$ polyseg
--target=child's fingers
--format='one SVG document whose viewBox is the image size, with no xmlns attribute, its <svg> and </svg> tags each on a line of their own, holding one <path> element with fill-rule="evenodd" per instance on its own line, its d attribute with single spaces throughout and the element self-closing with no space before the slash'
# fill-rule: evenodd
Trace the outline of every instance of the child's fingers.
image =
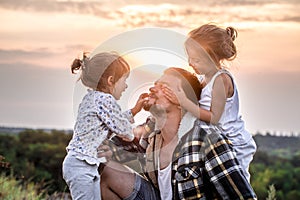
<svg viewBox="0 0 300 200">
<path fill-rule="evenodd" d="M 142 93 L 140 96 L 138 101 L 142 104 L 145 104 L 149 99 L 149 94 L 147 93 Z"/>
<path fill-rule="evenodd" d="M 171 96 L 175 95 L 173 91 L 166 90 L 165 92 L 164 90 L 164 94 L 166 94 L 170 96 Z"/>
<path fill-rule="evenodd" d="M 170 97 L 175 96 L 175 94 L 172 90 L 168 89 L 163 89 L 163 93 L 168 96 Z"/>
<path fill-rule="evenodd" d="M 172 91 L 168 86 L 164 85 L 163 84 L 162 89 L 163 91 L 172 92 Z"/>
<path fill-rule="evenodd" d="M 172 95 L 171 95 L 167 93 L 164 94 L 167 99 L 171 100 L 172 99 Z"/>
<path fill-rule="evenodd" d="M 162 88 L 163 90 L 167 90 L 171 91 L 171 89 L 168 85 L 164 84 L 162 84 Z"/>
<path fill-rule="evenodd" d="M 174 93 L 170 93 L 166 92 L 165 94 L 164 92 L 165 97 L 170 101 L 172 102 L 176 101 L 176 95 Z"/>
<path fill-rule="evenodd" d="M 97 149 L 98 152 L 102 151 L 106 151 L 110 150 L 110 147 L 107 145 L 100 145 Z"/>
<path fill-rule="evenodd" d="M 149 95 L 148 93 L 142 93 L 140 96 L 141 99 L 147 98 Z"/>
</svg>

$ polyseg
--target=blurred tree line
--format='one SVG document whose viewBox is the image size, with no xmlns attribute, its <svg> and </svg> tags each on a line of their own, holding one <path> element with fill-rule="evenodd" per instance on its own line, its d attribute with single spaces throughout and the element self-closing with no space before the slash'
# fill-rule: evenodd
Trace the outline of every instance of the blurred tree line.
<svg viewBox="0 0 300 200">
<path fill-rule="evenodd" d="M 10 163 L 10 168 L 1 168 L 1 171 L 8 175 L 13 174 L 18 180 L 24 180 L 24 182 L 31 181 L 39 184 L 42 190 L 46 189 L 49 194 L 59 191 L 63 191 L 68 190 L 62 176 L 62 163 L 66 153 L 66 146 L 72 137 L 73 136 L 62 131 L 53 130 L 49 133 L 45 132 L 42 130 L 33 130 L 29 129 L 14 135 L 4 134 L 6 135 L 0 135 L 0 155 L 4 156 L 6 162 Z"/>
<path fill-rule="evenodd" d="M 265 152 L 259 151 L 255 155 L 253 161 L 250 166 L 251 179 L 251 183 L 259 199 L 266 199 L 267 195 L 268 195 L 267 190 L 269 186 L 273 184 L 276 190 L 276 200 L 293 200 L 300 199 L 300 153 L 297 153 L 292 156 L 292 158 L 283 158 L 279 156 L 271 155 Z"/>
<path fill-rule="evenodd" d="M 72 135 L 65 131 L 53 130 L 49 133 L 42 130 L 33 130 L 29 129 L 16 134 L 0 134 L 0 155 L 4 156 L 7 163 L 9 163 L 9 167 L 0 167 L 1 172 L 7 175 L 13 174 L 17 179 L 36 183 L 41 186 L 41 190 L 47 190 L 49 194 L 56 192 L 60 192 L 69 191 L 62 177 L 62 163 L 66 153 L 65 149 L 70 140 Z M 266 199 L 268 196 L 268 190 L 271 185 L 275 186 L 277 200 L 291 200 L 300 199 L 300 151 L 294 151 L 291 156 L 285 157 L 278 153 L 278 150 L 260 151 L 259 147 L 250 168 L 251 175 L 251 183 L 259 199 Z M 259 135 L 261 141 L 263 136 Z"/>
</svg>

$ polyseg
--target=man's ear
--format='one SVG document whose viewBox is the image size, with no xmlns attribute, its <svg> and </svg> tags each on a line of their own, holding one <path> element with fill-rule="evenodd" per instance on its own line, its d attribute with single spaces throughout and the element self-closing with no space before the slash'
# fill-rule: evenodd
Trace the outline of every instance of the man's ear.
<svg viewBox="0 0 300 200">
<path fill-rule="evenodd" d="M 113 86 L 114 85 L 114 81 L 113 76 L 109 76 L 107 79 L 107 82 L 108 86 Z"/>
</svg>

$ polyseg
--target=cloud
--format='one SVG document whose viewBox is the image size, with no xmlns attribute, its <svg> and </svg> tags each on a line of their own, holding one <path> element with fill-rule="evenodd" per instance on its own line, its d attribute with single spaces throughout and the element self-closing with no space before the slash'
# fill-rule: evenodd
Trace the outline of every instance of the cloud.
<svg viewBox="0 0 300 200">
<path fill-rule="evenodd" d="M 65 53 L 72 54 L 74 52 L 78 52 L 82 53 L 85 52 L 89 53 L 95 48 L 94 46 L 86 45 L 78 44 L 74 44 L 76 45 L 67 45 L 63 48 Z"/>
<path fill-rule="evenodd" d="M 191 28 L 207 22 L 226 23 L 251 23 L 255 22 L 260 23 L 269 22 L 273 23 L 282 22 L 299 22 L 300 14 L 298 11 L 300 4 L 296 4 L 294 5 L 286 3 L 273 3 L 253 1 L 247 1 L 243 3 L 237 1 L 234 3 L 228 1 L 214 2 L 213 3 L 197 4 L 190 3 L 182 5 L 176 4 L 171 4 L 127 5 L 110 14 L 111 18 L 115 18 L 120 25 L 127 27 L 155 26 L 170 27 L 178 27 Z"/>
<path fill-rule="evenodd" d="M 56 68 L 60 66 L 58 62 L 58 58 L 61 57 L 61 52 L 54 52 L 47 48 L 40 48 L 38 49 L 30 50 L 16 49 L 14 50 L 0 49 L 0 64 L 8 65 L 12 64 L 21 65 L 19 66 L 25 65 L 29 65 L 46 68 L 51 68 L 56 67 Z"/>
<path fill-rule="evenodd" d="M 104 2 L 98 1 L 85 1 L 81 2 L 77 1 L 66 1 L 44 0 L 12 0 L 14 1 L 6 0 L 0 0 L 0 7 L 7 9 L 16 10 L 30 11 L 37 12 L 66 12 L 82 14 L 89 14 L 102 17 L 107 18 L 108 16 L 109 9 L 104 5 Z"/>
<path fill-rule="evenodd" d="M 282 20 L 283 21 L 287 21 L 300 22 L 300 16 L 291 16 L 289 17 L 288 15 L 287 17 L 283 17 Z"/>
<path fill-rule="evenodd" d="M 298 11 L 300 6 L 300 2 L 293 0 L 286 1 L 264 0 L 223 0 L 205 1 L 191 0 L 187 1 L 177 0 L 168 0 L 163 2 L 156 0 L 144 0 L 140 1 L 130 0 L 123 0 L 109 1 L 105 0 L 97 1 L 75 1 L 41 0 L 16 0 L 12 1 L 6 0 L 0 0 L 0 7 L 7 9 L 32 11 L 37 12 L 64 12 L 88 15 L 92 15 L 98 17 L 112 20 L 118 22 L 115 24 L 125 27 L 159 26 L 164 27 L 184 27 L 189 28 L 194 26 L 194 24 L 200 24 L 204 22 L 213 21 L 218 23 L 239 22 L 285 22 L 289 21 L 294 22 L 299 22 L 300 15 Z"/>
<path fill-rule="evenodd" d="M 21 49 L 11 50 L 0 49 L 0 61 L 1 63 L 5 63 L 8 61 L 12 60 L 14 61 L 26 59 L 31 59 L 44 58 L 50 56 L 52 56 L 54 53 L 45 48 L 41 49 L 38 49 L 30 51 L 22 50 Z"/>
<path fill-rule="evenodd" d="M 262 6 L 270 4 L 277 3 L 300 4 L 297 0 L 282 1 L 268 0 L 217 0 L 207 1 L 191 0 L 187 1 L 177 0 L 166 0 L 162 2 L 161 0 L 142 0 L 137 2 L 136 0 L 117 0 L 113 1 L 107 0 L 87 0 L 83 1 L 73 0 L 12 0 L 0 0 L 0 7 L 8 9 L 19 10 L 26 10 L 48 12 L 61 12 L 65 11 L 74 12 L 74 11 L 78 12 L 100 14 L 96 11 L 103 11 L 108 12 L 113 11 L 118 8 L 129 5 L 152 5 L 171 4 L 179 6 L 184 6 L 188 5 L 192 7 L 197 7 L 201 8 L 205 7 L 224 6 Z"/>
<path fill-rule="evenodd" d="M 18 64 L 34 66 L 39 67 L 64 68 L 69 65 L 76 56 L 80 57 L 82 53 L 86 51 L 88 52 L 93 49 L 87 45 L 75 44 L 73 45 L 68 45 L 59 49 L 41 48 L 25 50 L 23 49 L 0 49 L 0 64 Z"/>
</svg>

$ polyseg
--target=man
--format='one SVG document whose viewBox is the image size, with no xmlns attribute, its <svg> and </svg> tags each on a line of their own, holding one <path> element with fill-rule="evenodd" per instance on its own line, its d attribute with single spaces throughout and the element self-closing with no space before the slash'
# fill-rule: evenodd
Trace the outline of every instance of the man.
<svg viewBox="0 0 300 200">
<path fill-rule="evenodd" d="M 221 133 L 198 120 L 179 106 L 169 101 L 165 96 L 163 90 L 163 86 L 167 85 L 172 89 L 177 89 L 180 83 L 187 97 L 197 104 L 201 91 L 200 84 L 195 76 L 185 70 L 178 68 L 170 68 L 165 71 L 163 76 L 156 82 L 154 87 L 150 91 L 149 103 L 152 105 L 150 111 L 155 118 L 156 122 L 156 127 L 160 130 L 152 132 L 149 136 L 142 136 L 139 142 L 128 143 L 125 149 L 131 152 L 135 152 L 146 153 L 139 157 L 143 170 L 143 177 L 122 165 L 113 161 L 109 162 L 102 172 L 101 189 L 103 199 L 161 199 L 165 200 L 172 199 L 256 199 L 255 193 L 243 174 L 242 170 L 236 159 L 230 143 Z M 114 157 L 121 159 L 124 158 L 124 152 Z M 134 157 L 138 154 L 130 153 Z"/>
</svg>

